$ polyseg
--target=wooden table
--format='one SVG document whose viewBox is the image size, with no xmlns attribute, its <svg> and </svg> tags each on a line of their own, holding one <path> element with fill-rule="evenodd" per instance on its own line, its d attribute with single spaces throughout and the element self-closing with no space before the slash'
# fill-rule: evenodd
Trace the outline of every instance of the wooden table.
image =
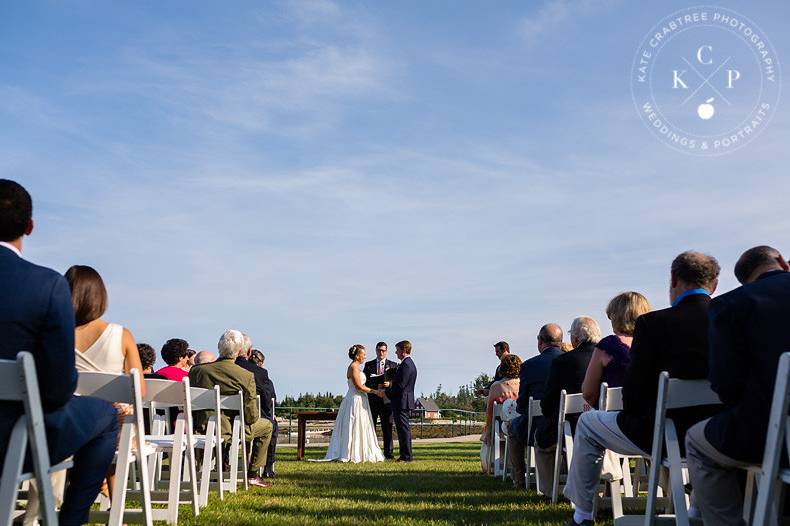
<svg viewBox="0 0 790 526">
<path fill-rule="evenodd" d="M 307 421 L 335 421 L 338 413 L 335 411 L 331 412 L 325 411 L 306 411 L 297 413 L 298 434 L 297 439 L 297 460 L 303 460 L 306 438 L 306 425 Z"/>
</svg>

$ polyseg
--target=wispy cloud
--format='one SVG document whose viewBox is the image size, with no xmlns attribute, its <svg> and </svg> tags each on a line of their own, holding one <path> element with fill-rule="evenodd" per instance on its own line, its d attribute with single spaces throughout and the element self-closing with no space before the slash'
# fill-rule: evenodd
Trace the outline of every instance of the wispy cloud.
<svg viewBox="0 0 790 526">
<path fill-rule="evenodd" d="M 589 15 L 595 12 L 609 9 L 620 2 L 620 0 L 546 0 L 535 12 L 520 20 L 517 27 L 520 35 L 527 44 L 534 45 L 538 43 L 541 38 L 561 30 L 575 18 Z"/>
</svg>

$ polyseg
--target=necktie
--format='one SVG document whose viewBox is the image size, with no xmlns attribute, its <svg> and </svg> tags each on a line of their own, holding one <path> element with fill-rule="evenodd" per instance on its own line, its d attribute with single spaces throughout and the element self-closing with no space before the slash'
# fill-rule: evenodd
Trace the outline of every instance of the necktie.
<svg viewBox="0 0 790 526">
<path fill-rule="evenodd" d="M 379 373 L 379 375 L 383 373 L 383 362 L 379 362 L 378 375 Z"/>
</svg>

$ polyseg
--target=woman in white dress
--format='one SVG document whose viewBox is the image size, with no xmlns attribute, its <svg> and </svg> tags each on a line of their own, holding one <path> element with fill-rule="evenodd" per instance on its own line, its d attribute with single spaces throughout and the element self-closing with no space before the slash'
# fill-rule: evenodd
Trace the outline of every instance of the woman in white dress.
<svg viewBox="0 0 790 526">
<path fill-rule="evenodd" d="M 349 365 L 347 371 L 348 391 L 341 403 L 333 430 L 328 451 L 323 461 L 360 462 L 384 462 L 383 451 L 379 448 L 368 400 L 368 393 L 374 393 L 379 396 L 384 396 L 383 390 L 374 390 L 365 386 L 366 376 L 361 370 L 366 357 L 364 346 L 358 344 L 351 347 L 348 354 L 352 361 Z"/>
</svg>

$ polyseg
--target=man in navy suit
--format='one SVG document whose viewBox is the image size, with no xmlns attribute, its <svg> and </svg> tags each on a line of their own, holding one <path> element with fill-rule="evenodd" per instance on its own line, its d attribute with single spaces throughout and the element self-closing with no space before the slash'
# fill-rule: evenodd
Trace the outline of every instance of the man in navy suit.
<svg viewBox="0 0 790 526">
<path fill-rule="evenodd" d="M 536 430 L 546 425 L 547 419 L 541 416 L 533 417 L 531 436 L 527 435 L 529 403 L 530 397 L 536 400 L 542 399 L 545 385 L 551 368 L 552 361 L 558 356 L 562 355 L 561 347 L 563 336 L 562 328 L 557 324 L 551 323 L 543 326 L 540 330 L 537 337 L 537 346 L 539 355 L 523 362 L 520 369 L 519 395 L 517 401 L 517 412 L 521 415 L 514 419 L 509 429 L 509 435 L 511 442 L 509 453 L 512 469 L 512 479 L 515 486 L 521 489 L 525 489 L 525 446 L 534 444 Z M 554 463 L 546 462 L 537 462 L 539 490 L 545 495 L 549 494 L 551 488 L 546 486 L 546 482 L 551 480 L 551 471 Z"/>
<path fill-rule="evenodd" d="M 398 435 L 399 447 L 399 455 L 398 462 L 408 462 L 412 461 L 411 429 L 409 419 L 410 412 L 415 408 L 414 388 L 417 375 L 417 370 L 411 357 L 412 345 L 408 340 L 396 343 L 396 355 L 401 361 L 390 386 L 386 390 L 386 395 L 391 400 L 392 413 Z"/>
<path fill-rule="evenodd" d="M 380 396 L 373 394 L 369 394 L 368 398 L 374 425 L 379 421 L 381 425 L 384 448 L 384 454 L 385 458 L 390 459 L 394 458 L 393 451 L 392 420 L 391 404 Z M 387 370 L 397 368 L 397 363 L 386 358 L 388 350 L 386 342 L 378 342 L 376 346 L 376 359 L 366 362 L 364 366 L 363 372 L 369 380 L 371 376 L 384 374 Z"/>
<path fill-rule="evenodd" d="M 88 512 L 99 491 L 114 455 L 118 429 L 117 414 L 111 404 L 95 398 L 73 396 L 77 381 L 74 338 L 75 323 L 70 290 L 65 278 L 53 270 L 38 266 L 21 258 L 22 238 L 33 230 L 31 197 L 23 187 L 14 181 L 0 179 L 0 309 L 0 359 L 14 359 L 19 351 L 29 351 L 34 357 L 43 408 L 47 439 L 51 463 L 58 463 L 73 455 L 74 460 L 59 517 L 60 525 L 76 525 L 88 522 Z M 21 404 L 0 401 L 0 466 L 3 462 L 11 428 L 22 412 Z"/>
<path fill-rule="evenodd" d="M 759 246 L 746 251 L 739 259 L 735 267 L 735 276 L 744 285 L 711 301 L 709 311 L 709 376 L 711 387 L 719 396 L 724 405 L 718 414 L 691 427 L 685 436 L 690 478 L 694 491 L 694 500 L 705 524 L 725 525 L 742 523 L 743 492 L 739 483 L 739 476 L 744 466 L 760 464 L 763 458 L 770 411 L 780 354 L 790 351 L 790 333 L 785 329 L 790 315 L 790 267 L 778 250 L 767 246 Z"/>
</svg>

